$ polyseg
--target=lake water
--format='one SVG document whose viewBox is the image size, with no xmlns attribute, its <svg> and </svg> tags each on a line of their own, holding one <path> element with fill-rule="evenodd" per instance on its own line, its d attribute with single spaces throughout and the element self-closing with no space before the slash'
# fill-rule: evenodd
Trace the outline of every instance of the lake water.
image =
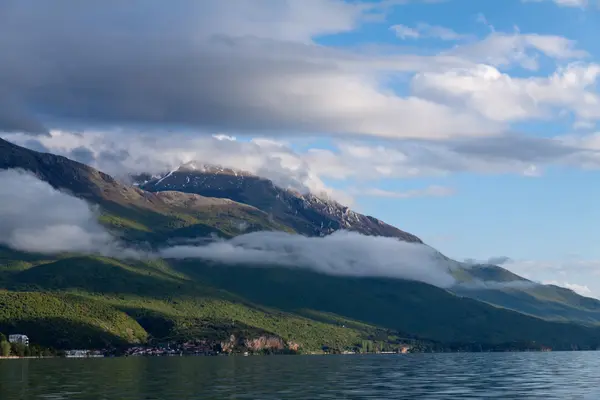
<svg viewBox="0 0 600 400">
<path fill-rule="evenodd" d="M 201 357 L 122 358 L 102 359 L 52 359 L 0 360 L 0 400 L 35 399 L 178 399 L 413 399 L 535 398 L 546 399 L 600 399 L 600 352 L 565 352 L 561 353 L 499 353 L 336 356 Z"/>
</svg>

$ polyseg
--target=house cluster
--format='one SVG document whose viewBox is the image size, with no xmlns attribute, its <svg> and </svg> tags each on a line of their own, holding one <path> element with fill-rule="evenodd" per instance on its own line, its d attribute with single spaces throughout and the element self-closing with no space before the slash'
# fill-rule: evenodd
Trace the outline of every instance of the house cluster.
<svg viewBox="0 0 600 400">
<path fill-rule="evenodd" d="M 70 358 L 93 358 L 104 357 L 104 355 L 102 351 L 94 350 L 68 350 L 66 351 L 65 352 L 65 357 Z"/>
<path fill-rule="evenodd" d="M 167 348 L 150 346 L 137 346 L 129 348 L 125 351 L 124 356 L 161 356 L 178 355 L 181 353 L 179 350 Z"/>
<path fill-rule="evenodd" d="M 161 344 L 154 346 L 137 346 L 129 348 L 125 353 L 126 356 L 163 356 L 186 355 L 215 355 L 219 352 L 214 350 L 214 343 L 204 340 L 200 341 L 192 341 L 173 344 L 174 343 Z"/>
</svg>

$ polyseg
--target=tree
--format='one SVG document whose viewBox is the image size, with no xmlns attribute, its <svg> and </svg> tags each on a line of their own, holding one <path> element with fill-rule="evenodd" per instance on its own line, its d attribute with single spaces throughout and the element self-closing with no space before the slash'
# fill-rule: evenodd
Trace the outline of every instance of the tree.
<svg viewBox="0 0 600 400">
<path fill-rule="evenodd" d="M 20 343 L 12 343 L 11 346 L 11 352 L 15 355 L 19 357 L 24 357 L 26 352 L 26 346 Z"/>
<path fill-rule="evenodd" d="M 7 337 L 4 334 L 0 332 L 0 342 L 4 342 L 7 341 Z"/>
<path fill-rule="evenodd" d="M 6 357 L 10 356 L 11 350 L 11 346 L 9 342 L 5 341 L 1 341 L 0 344 L 0 355 Z"/>
</svg>

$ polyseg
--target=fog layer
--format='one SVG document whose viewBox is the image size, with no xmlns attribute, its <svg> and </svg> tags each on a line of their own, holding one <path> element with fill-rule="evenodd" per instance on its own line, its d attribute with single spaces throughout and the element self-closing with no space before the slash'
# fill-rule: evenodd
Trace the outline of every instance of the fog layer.
<svg viewBox="0 0 600 400">
<path fill-rule="evenodd" d="M 0 175 L 0 243 L 17 250 L 41 253 L 76 252 L 125 257 L 137 256 L 134 250 L 124 248 L 98 222 L 98 214 L 85 201 L 57 190 L 31 173 L 19 170 L 1 170 Z"/>
<path fill-rule="evenodd" d="M 353 232 L 339 231 L 325 237 L 308 237 L 278 232 L 258 232 L 242 235 L 229 240 L 218 241 L 202 246 L 187 245 L 170 247 L 162 250 L 160 255 L 166 258 L 196 258 L 228 264 L 241 264 L 251 266 L 279 266 L 293 268 L 304 268 L 331 275 L 366 277 L 387 277 L 418 281 L 445 288 L 450 287 L 455 283 L 446 263 L 440 260 L 436 251 L 425 245 L 403 242 L 393 238 L 366 236 Z"/>
</svg>

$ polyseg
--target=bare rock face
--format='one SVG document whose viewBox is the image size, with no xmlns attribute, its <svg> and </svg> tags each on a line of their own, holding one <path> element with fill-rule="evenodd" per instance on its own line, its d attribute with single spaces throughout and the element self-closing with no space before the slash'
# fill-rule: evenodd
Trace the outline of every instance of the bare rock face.
<svg viewBox="0 0 600 400">
<path fill-rule="evenodd" d="M 230 335 L 229 340 L 223 341 L 220 344 L 222 352 L 227 353 L 231 353 L 235 348 L 237 344 L 237 340 L 236 336 L 234 334 Z"/>
<path fill-rule="evenodd" d="M 263 350 L 282 350 L 286 347 L 282 339 L 277 337 L 271 336 L 261 336 L 256 338 L 244 340 L 244 346 L 250 351 L 256 352 Z"/>
<path fill-rule="evenodd" d="M 287 344 L 288 349 L 294 351 L 299 351 L 300 347 L 301 346 L 297 343 L 292 341 L 288 341 Z"/>
<path fill-rule="evenodd" d="M 393 237 L 409 242 L 423 243 L 419 238 L 374 218 L 357 213 L 333 200 L 324 198 L 308 193 L 303 193 L 276 186 L 272 181 L 241 171 L 197 164 L 187 164 L 160 177 L 144 175 L 134 177 L 138 186 L 143 189 L 152 192 L 176 191 L 196 194 L 207 197 L 227 199 L 252 206 L 269 214 L 274 220 L 292 228 L 297 232 L 309 236 L 324 236 L 338 230 L 348 230 L 367 235 Z"/>
<path fill-rule="evenodd" d="M 270 351 L 277 352 L 289 349 L 297 352 L 300 347 L 299 344 L 291 341 L 286 343 L 280 337 L 272 335 L 262 335 L 254 337 L 238 337 L 233 334 L 226 340 L 220 342 L 221 351 L 225 353 L 231 353 L 237 351 L 247 351 L 255 353 L 267 350 Z"/>
</svg>

